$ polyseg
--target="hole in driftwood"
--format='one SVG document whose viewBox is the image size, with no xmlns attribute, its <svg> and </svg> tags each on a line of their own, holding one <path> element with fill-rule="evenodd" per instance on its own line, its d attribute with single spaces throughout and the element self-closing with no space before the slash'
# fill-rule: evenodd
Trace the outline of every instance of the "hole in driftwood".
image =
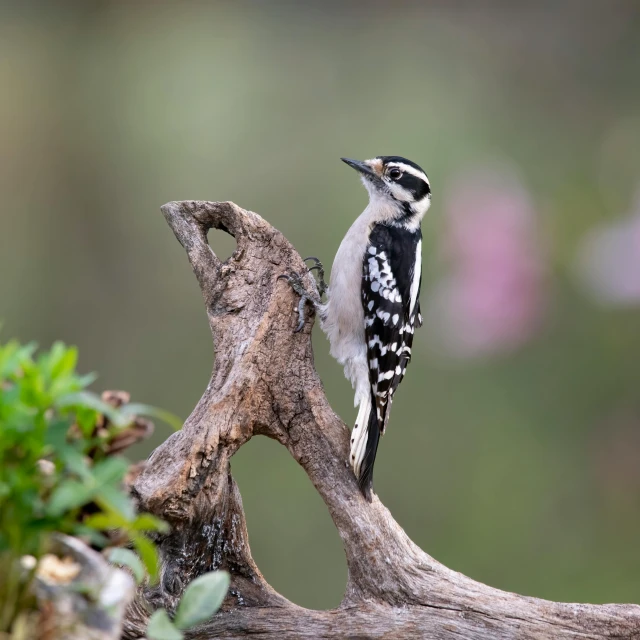
<svg viewBox="0 0 640 640">
<path fill-rule="evenodd" d="M 207 232 L 207 239 L 208 243 L 220 261 L 224 262 L 228 260 L 236 249 L 237 245 L 235 238 L 228 231 L 212 228 Z"/>
<path fill-rule="evenodd" d="M 255 437 L 232 458 L 232 473 L 240 488 L 246 517 L 252 556 L 267 581 L 282 595 L 298 605 L 314 609 L 330 609 L 338 606 L 342 599 L 347 579 L 346 563 L 340 538 L 324 503 L 304 472 L 282 445 L 265 437 Z"/>
</svg>

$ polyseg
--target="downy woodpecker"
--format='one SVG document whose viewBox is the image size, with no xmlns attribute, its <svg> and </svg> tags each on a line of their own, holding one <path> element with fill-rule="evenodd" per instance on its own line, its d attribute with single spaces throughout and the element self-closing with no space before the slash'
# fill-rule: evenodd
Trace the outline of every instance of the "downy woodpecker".
<svg viewBox="0 0 640 640">
<path fill-rule="evenodd" d="M 318 308 L 322 328 L 330 341 L 330 353 L 344 367 L 345 375 L 355 388 L 355 403 L 359 408 L 351 439 L 350 462 L 364 496 L 371 502 L 373 470 L 379 439 L 387 425 L 394 393 L 402 380 L 411 357 L 414 330 L 422 324 L 419 301 L 421 278 L 421 221 L 431 203 L 430 183 L 425 173 L 417 164 L 399 156 L 379 156 L 371 160 L 359 161 L 343 158 L 344 162 L 359 172 L 363 183 L 369 194 L 369 204 L 354 222 L 341 243 L 332 266 L 326 304 L 321 304 L 317 297 L 304 291 L 299 277 L 285 276 L 302 298 L 299 306 L 300 320 L 299 329 L 304 325 L 303 309 L 306 299 L 311 300 Z M 321 278 L 320 295 L 325 288 Z"/>
</svg>

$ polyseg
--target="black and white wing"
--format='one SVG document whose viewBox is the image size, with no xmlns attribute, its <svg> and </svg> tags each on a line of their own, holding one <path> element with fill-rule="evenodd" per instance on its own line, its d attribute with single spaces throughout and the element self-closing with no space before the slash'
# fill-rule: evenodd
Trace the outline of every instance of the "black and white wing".
<svg viewBox="0 0 640 640">
<path fill-rule="evenodd" d="M 411 350 L 415 327 L 421 325 L 419 298 L 421 278 L 421 230 L 412 231 L 403 227 L 378 224 L 372 231 L 363 267 L 362 299 L 365 317 L 365 335 L 367 343 L 370 382 L 381 432 L 385 430 L 394 393 L 402 380 L 411 357 Z"/>
<path fill-rule="evenodd" d="M 351 462 L 361 489 L 366 497 L 371 500 L 373 469 L 380 436 L 384 431 L 388 421 L 394 393 L 403 378 L 410 360 L 414 329 L 422 323 L 419 306 L 419 297 L 421 278 L 421 233 L 419 229 L 412 231 L 400 226 L 377 224 L 372 230 L 363 261 L 363 274 L 361 291 L 365 325 L 365 334 L 371 393 L 369 398 L 362 400 L 351 443 Z"/>
</svg>

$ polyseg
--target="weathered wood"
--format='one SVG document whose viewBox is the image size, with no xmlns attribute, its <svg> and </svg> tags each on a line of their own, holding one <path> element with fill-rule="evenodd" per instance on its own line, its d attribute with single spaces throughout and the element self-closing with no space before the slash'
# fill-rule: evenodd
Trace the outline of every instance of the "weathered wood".
<svg viewBox="0 0 640 640">
<path fill-rule="evenodd" d="M 185 250 L 201 286 L 216 350 L 215 366 L 207 390 L 182 429 L 157 448 L 133 486 L 140 508 L 161 516 L 173 524 L 173 532 L 159 541 L 163 564 L 160 585 L 143 593 L 125 621 L 125 638 L 143 637 L 147 615 L 144 603 L 173 608 L 188 582 L 205 571 L 226 567 L 232 574 L 231 590 L 220 613 L 190 636 L 194 638 L 356 638 L 507 639 L 640 638 L 640 606 L 630 605 L 587 605 L 555 603 L 504 592 L 472 580 L 441 565 L 413 543 L 376 496 L 370 505 L 361 495 L 348 464 L 349 430 L 331 409 L 314 366 L 310 336 L 312 319 L 299 334 L 292 333 L 298 319 L 293 310 L 298 302 L 287 283 L 276 278 L 290 269 L 302 273 L 306 265 L 285 237 L 255 213 L 245 211 L 232 203 L 172 202 L 162 208 L 167 221 Z M 228 463 L 232 455 L 256 433 L 279 440 L 304 469 L 325 502 L 343 542 L 348 568 L 348 585 L 339 609 L 323 612 L 306 610 L 288 601 L 268 585 L 251 557 L 242 503 Z M 226 262 L 219 261 L 205 239 L 210 228 L 222 229 L 235 237 L 238 247 Z"/>
<path fill-rule="evenodd" d="M 135 589 L 134 579 L 127 572 L 109 564 L 105 558 L 78 539 L 64 535 L 54 537 L 52 549 L 57 555 L 44 556 L 40 561 L 34 582 L 34 590 L 38 601 L 39 617 L 37 628 L 38 637 L 47 640 L 117 640 L 121 634 L 123 617 L 127 606 L 134 597 Z M 58 559 L 58 555 L 71 561 L 71 566 Z M 30 635 L 13 637 L 37 637 Z"/>
</svg>

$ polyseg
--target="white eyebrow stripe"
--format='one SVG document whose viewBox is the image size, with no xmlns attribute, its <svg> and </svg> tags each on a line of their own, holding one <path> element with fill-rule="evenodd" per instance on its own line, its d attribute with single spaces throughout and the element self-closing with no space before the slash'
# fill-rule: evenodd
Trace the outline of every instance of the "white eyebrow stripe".
<svg viewBox="0 0 640 640">
<path fill-rule="evenodd" d="M 408 173 L 423 180 L 430 185 L 428 178 L 425 173 L 411 166 L 401 162 L 394 162 L 387 165 L 391 167 L 396 167 L 400 169 L 404 172 Z"/>
</svg>

